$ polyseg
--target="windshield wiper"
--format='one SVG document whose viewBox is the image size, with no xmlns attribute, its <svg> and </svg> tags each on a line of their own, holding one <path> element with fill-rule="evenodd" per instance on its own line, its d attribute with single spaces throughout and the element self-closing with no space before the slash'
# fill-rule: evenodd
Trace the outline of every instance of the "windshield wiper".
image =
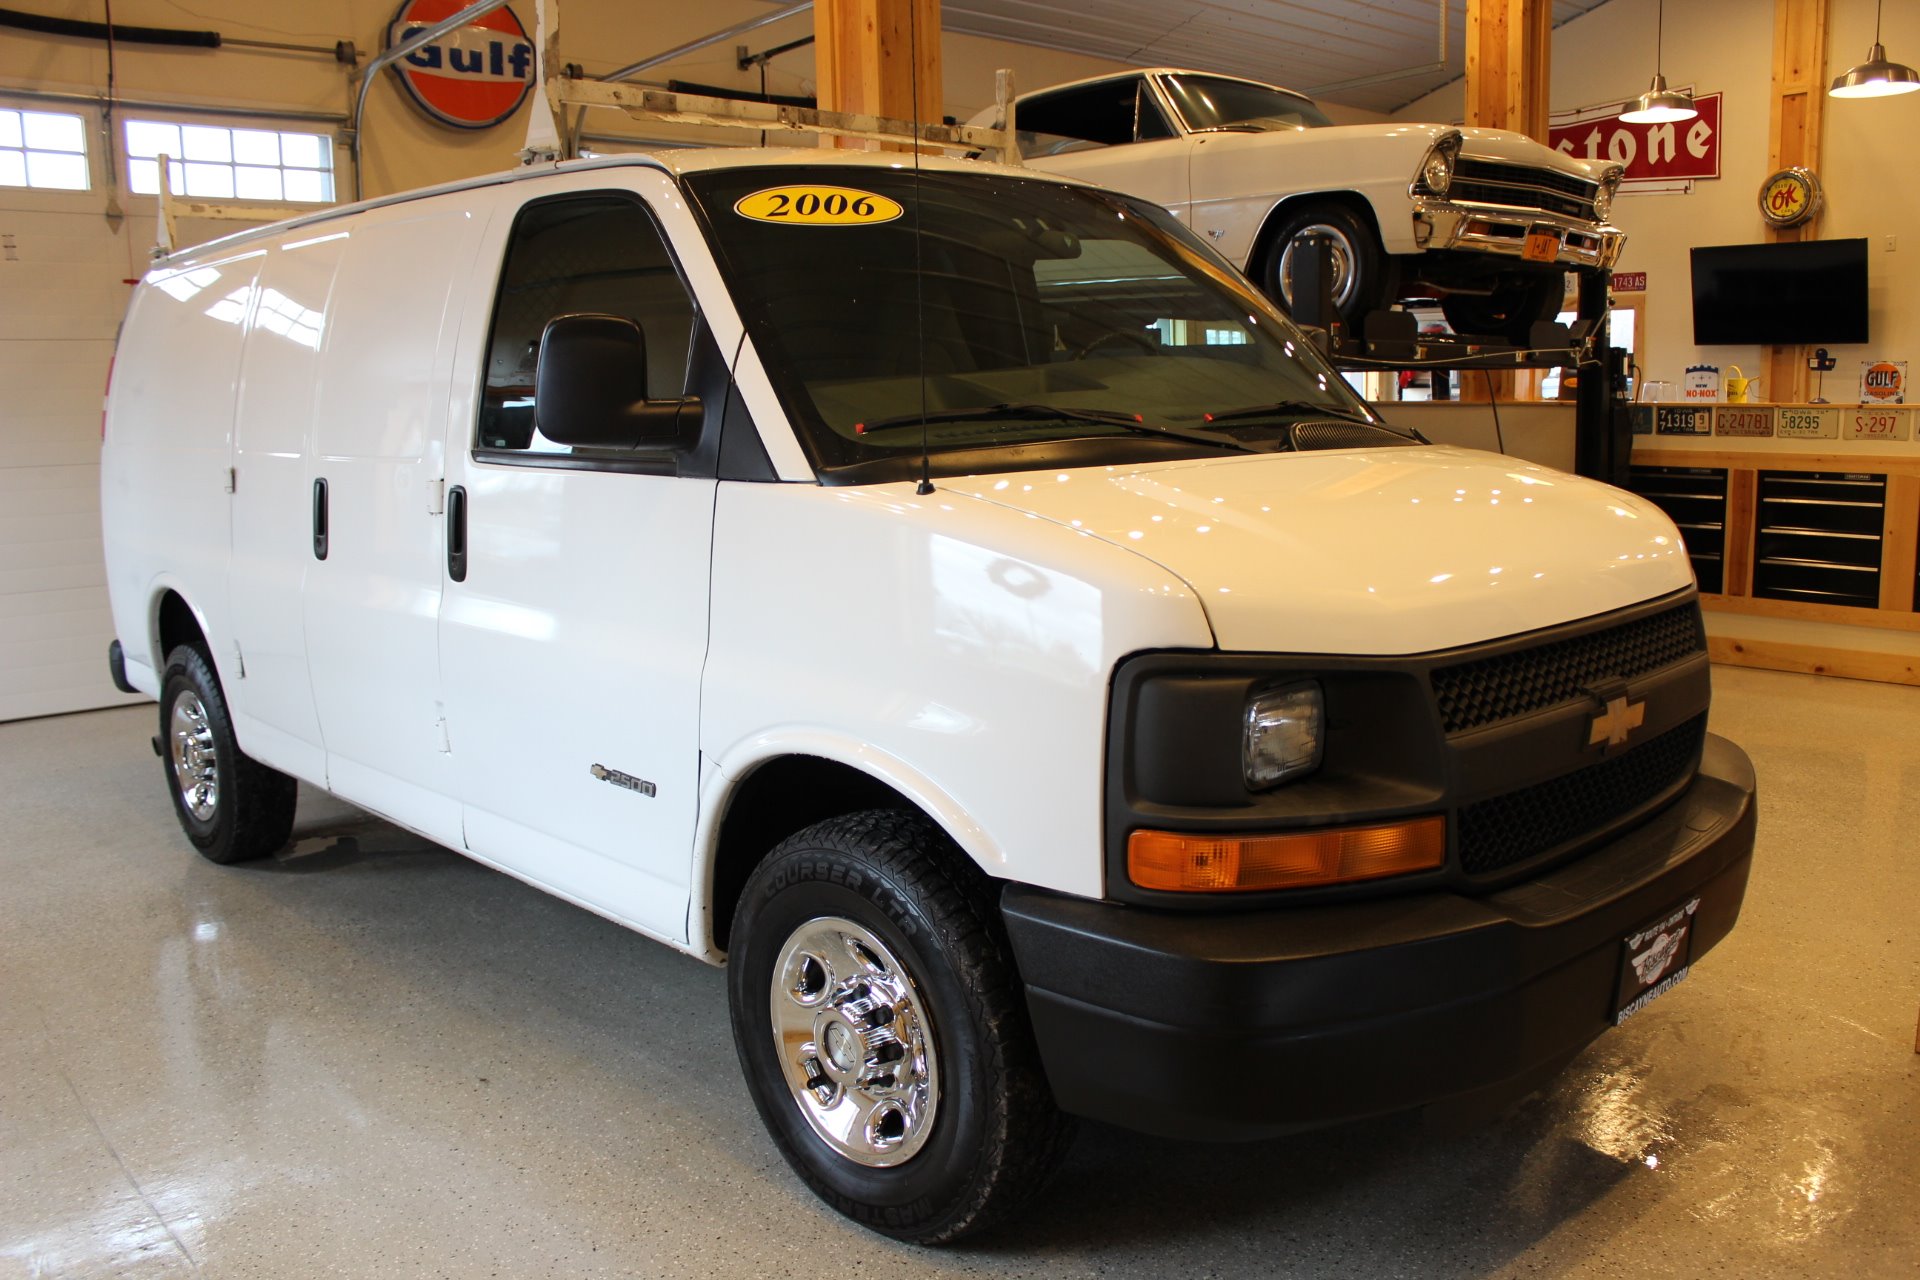
<svg viewBox="0 0 1920 1280">
<path fill-rule="evenodd" d="M 1067 408 L 1035 402 L 1005 402 L 992 405 L 934 411 L 923 416 L 917 413 L 902 414 L 857 425 L 856 430 L 863 437 L 882 431 L 905 427 L 953 422 L 1006 420 L 1029 421 L 1055 420 L 1090 423 L 1121 428 L 1135 433 L 1157 435 L 1246 452 L 1262 452 L 1229 435 L 1203 430 L 1148 423 L 1121 411 Z"/>
<path fill-rule="evenodd" d="M 1245 406 L 1208 413 L 1204 417 L 1208 424 L 1260 417 L 1285 416 L 1294 421 L 1310 418 L 1315 420 L 1328 419 L 1352 422 L 1370 426 L 1380 426 L 1378 422 L 1339 408 L 1304 400 L 1284 400 L 1268 403 Z"/>
</svg>

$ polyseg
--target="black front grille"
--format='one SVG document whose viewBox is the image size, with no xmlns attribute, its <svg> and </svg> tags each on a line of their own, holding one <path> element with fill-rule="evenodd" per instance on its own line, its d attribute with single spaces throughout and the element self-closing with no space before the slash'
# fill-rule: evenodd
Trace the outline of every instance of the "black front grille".
<svg viewBox="0 0 1920 1280">
<path fill-rule="evenodd" d="M 1551 169 L 1539 169 L 1462 156 L 1447 194 L 1450 200 L 1543 210 L 1590 221 L 1595 220 L 1593 200 L 1598 188 L 1595 182 Z"/>
<path fill-rule="evenodd" d="M 1637 678 L 1705 651 L 1705 642 L 1697 602 L 1691 601 L 1658 614 L 1603 630 L 1433 671 L 1431 679 L 1446 733 L 1450 735 L 1525 715 L 1585 697 L 1584 689 L 1600 680 Z"/>
<path fill-rule="evenodd" d="M 1470 805 L 1460 811 L 1458 825 L 1461 866 L 1468 876 L 1485 876 L 1515 866 L 1597 830 L 1647 804 L 1687 777 L 1703 745 L 1707 717 L 1703 714 L 1624 753 L 1552 780 Z"/>
</svg>

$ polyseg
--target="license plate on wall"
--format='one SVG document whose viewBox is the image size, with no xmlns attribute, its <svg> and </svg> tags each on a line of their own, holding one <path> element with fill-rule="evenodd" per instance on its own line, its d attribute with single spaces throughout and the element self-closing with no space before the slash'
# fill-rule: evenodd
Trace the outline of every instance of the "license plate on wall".
<svg viewBox="0 0 1920 1280">
<path fill-rule="evenodd" d="M 1524 260 L 1538 262 L 1556 262 L 1561 246 L 1560 234 L 1556 231 L 1537 227 L 1529 231 L 1524 244 L 1522 256 Z"/>
</svg>

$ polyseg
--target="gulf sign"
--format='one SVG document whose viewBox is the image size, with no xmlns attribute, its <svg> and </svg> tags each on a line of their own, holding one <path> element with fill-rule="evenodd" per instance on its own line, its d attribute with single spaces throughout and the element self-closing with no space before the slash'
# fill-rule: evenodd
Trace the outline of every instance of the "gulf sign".
<svg viewBox="0 0 1920 1280">
<path fill-rule="evenodd" d="M 516 111 L 531 91 L 535 77 L 534 44 L 512 9 L 502 6 L 412 51 L 392 65 L 413 101 L 432 118 L 456 128 L 485 129 L 502 123 Z M 465 5 L 459 0 L 404 0 L 388 30 L 388 48 L 458 12 Z"/>
<path fill-rule="evenodd" d="M 1621 163 L 1625 168 L 1624 185 L 1719 178 L 1720 172 L 1721 93 L 1695 97 L 1696 119 L 1659 124 L 1633 124 L 1618 120 L 1619 105 L 1557 114 L 1550 118 L 1548 144 L 1561 152 L 1589 161 Z"/>
</svg>

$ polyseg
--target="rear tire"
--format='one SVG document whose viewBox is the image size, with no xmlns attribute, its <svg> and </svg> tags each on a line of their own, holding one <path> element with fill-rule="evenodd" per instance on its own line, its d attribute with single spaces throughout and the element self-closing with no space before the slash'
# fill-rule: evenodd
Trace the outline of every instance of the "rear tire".
<svg viewBox="0 0 1920 1280">
<path fill-rule="evenodd" d="M 824 821 L 783 841 L 749 877 L 734 927 L 728 986 L 733 1032 L 746 1081 L 766 1128 L 797 1175 L 834 1210 L 877 1232 L 915 1243 L 947 1243 L 981 1231 L 1027 1204 L 1064 1155 L 1073 1126 L 1055 1107 L 1040 1064 L 991 882 L 933 824 L 914 812 L 875 810 Z"/>
<path fill-rule="evenodd" d="M 297 781 L 244 755 L 239 749 L 218 677 L 205 651 L 199 645 L 181 645 L 169 653 L 160 695 L 160 739 L 167 780 L 178 818 L 189 840 L 210 862 L 229 864 L 264 857 L 285 845 L 290 837 L 297 799 Z"/>
<path fill-rule="evenodd" d="M 1514 346 L 1525 348 L 1530 344 L 1532 326 L 1536 321 L 1551 320 L 1559 313 L 1565 290 L 1564 274 L 1556 272 L 1513 273 L 1499 279 L 1490 294 L 1453 294 L 1442 297 L 1441 308 L 1450 326 L 1457 334 L 1501 337 Z"/>
</svg>

